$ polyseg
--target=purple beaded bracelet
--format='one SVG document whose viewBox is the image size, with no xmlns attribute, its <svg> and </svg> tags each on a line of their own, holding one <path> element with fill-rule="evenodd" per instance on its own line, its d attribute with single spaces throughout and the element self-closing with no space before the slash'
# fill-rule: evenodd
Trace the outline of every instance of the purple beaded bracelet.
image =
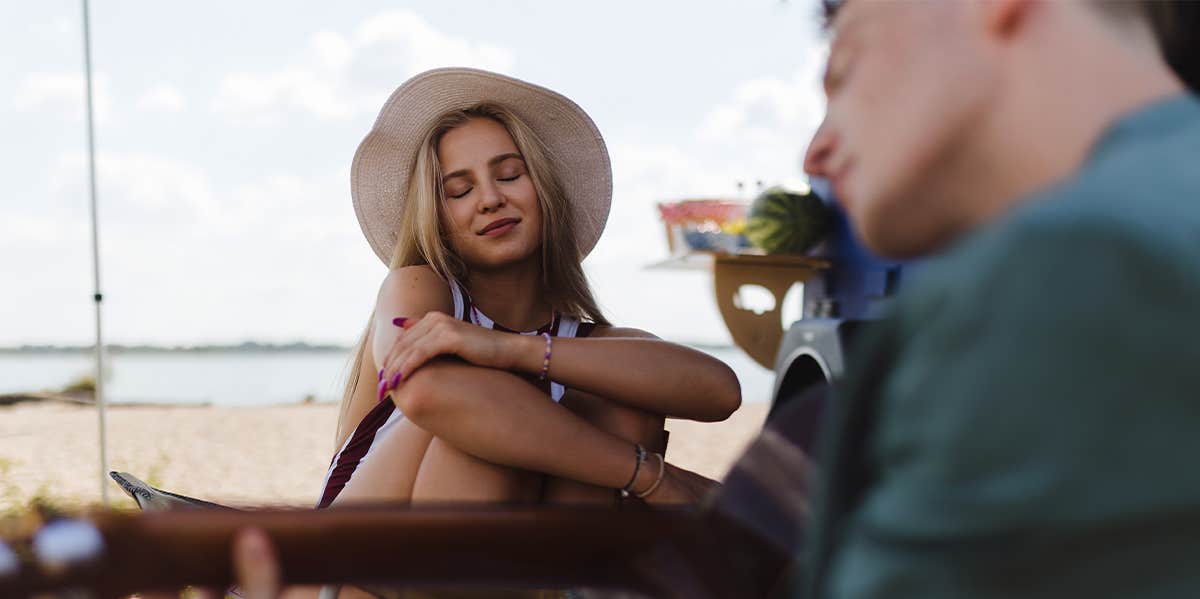
<svg viewBox="0 0 1200 599">
<path fill-rule="evenodd" d="M 543 365 L 538 378 L 539 381 L 545 380 L 547 376 L 550 365 L 552 347 L 551 336 L 549 333 L 542 333 L 542 335 L 546 341 L 546 346 Z"/>
</svg>

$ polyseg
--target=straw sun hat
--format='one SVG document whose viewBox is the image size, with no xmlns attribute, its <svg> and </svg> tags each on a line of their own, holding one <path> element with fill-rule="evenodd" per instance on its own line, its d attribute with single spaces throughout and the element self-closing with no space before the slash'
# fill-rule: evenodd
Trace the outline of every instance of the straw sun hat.
<svg viewBox="0 0 1200 599">
<path fill-rule="evenodd" d="M 370 245 L 385 264 L 390 262 L 400 224 L 401 209 L 420 144 L 434 124 L 443 114 L 485 102 L 502 105 L 514 113 L 534 131 L 546 147 L 569 203 L 575 214 L 575 233 L 582 256 L 587 255 L 599 239 L 610 210 L 612 183 L 611 165 L 605 144 L 595 124 L 578 105 L 558 93 L 530 83 L 491 72 L 466 68 L 441 68 L 420 73 L 402 84 L 385 103 L 371 130 L 358 147 L 351 169 L 352 198 L 359 222 Z"/>
</svg>

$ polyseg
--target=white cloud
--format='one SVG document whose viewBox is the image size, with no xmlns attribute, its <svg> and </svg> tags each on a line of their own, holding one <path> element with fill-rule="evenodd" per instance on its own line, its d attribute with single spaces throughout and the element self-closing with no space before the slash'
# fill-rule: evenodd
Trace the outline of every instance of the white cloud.
<svg viewBox="0 0 1200 599">
<path fill-rule="evenodd" d="M 78 18 L 74 19 L 64 16 L 58 16 L 49 20 L 29 25 L 29 31 L 41 39 L 54 43 L 60 43 L 81 42 L 81 26 Z"/>
<path fill-rule="evenodd" d="M 757 172 L 752 178 L 762 179 L 768 184 L 798 177 L 802 154 L 824 115 L 825 103 L 819 80 L 826 53 L 822 50 L 804 54 L 805 58 L 790 78 L 778 77 L 761 77 L 742 82 L 735 89 L 731 98 L 710 110 L 697 129 L 697 141 L 724 148 L 737 148 L 736 159 L 748 165 L 755 165 Z"/>
<path fill-rule="evenodd" d="M 362 239 L 349 200 L 345 172 L 303 175 L 272 171 L 245 183 L 225 183 L 202 165 L 145 154 L 104 152 L 97 156 L 102 271 L 104 276 L 107 330 L 115 341 L 229 341 L 244 337 L 285 341 L 298 336 L 349 343 L 365 322 L 382 267 Z M 75 152 L 61 158 L 52 174 L 47 203 L 56 209 L 0 221 L 0 264 L 21 275 L 30 270 L 28 285 L 32 296 L 52 297 L 64 272 L 70 271 L 73 285 L 90 273 L 90 238 L 83 153 Z M 36 326 L 14 323 L 8 332 L 21 338 L 40 338 Z M 39 256 L 37 269 L 18 257 L 16 249 Z M 68 252 L 55 260 L 55 275 L 45 273 L 47 255 Z"/>
<path fill-rule="evenodd" d="M 394 86 L 415 73 L 438 66 L 470 66 L 501 71 L 511 68 L 514 54 L 502 46 L 477 43 L 437 30 L 421 17 L 407 10 L 394 10 L 366 18 L 352 34 L 345 35 L 332 31 L 320 31 L 312 36 L 308 50 L 300 61 L 266 73 L 234 73 L 225 77 L 213 105 L 216 111 L 245 119 L 278 123 L 288 111 L 306 112 L 322 118 L 344 118 L 377 110 Z"/>
<path fill-rule="evenodd" d="M 186 101 L 183 95 L 175 88 L 169 85 L 159 85 L 143 94 L 137 101 L 137 108 L 141 110 L 157 111 L 175 113 L 182 111 L 186 105 Z"/>
<path fill-rule="evenodd" d="M 45 111 L 64 112 L 80 119 L 84 117 L 86 105 L 84 73 L 58 72 L 56 73 L 35 73 L 27 76 L 18 86 L 12 105 L 17 111 Z M 108 78 L 105 74 L 95 73 L 93 81 L 93 98 L 96 120 L 105 120 L 111 114 L 112 100 Z"/>
<path fill-rule="evenodd" d="M 204 215 L 217 213 L 219 198 L 212 190 L 207 173 L 200 167 L 187 163 L 145 154 L 101 152 L 97 156 L 97 192 L 103 216 L 126 225 L 140 226 L 164 220 L 171 221 L 181 218 L 193 222 Z M 64 200 L 85 197 L 86 159 L 81 152 L 70 152 L 58 161 L 50 189 L 51 195 Z"/>
<path fill-rule="evenodd" d="M 98 190 L 102 219 L 121 234 L 158 235 L 147 227 L 170 236 L 185 235 L 189 232 L 204 231 L 206 235 L 258 235 L 265 241 L 289 241 L 325 238 L 359 230 L 348 198 L 347 173 L 300 175 L 283 172 L 270 172 L 246 183 L 223 186 L 216 183 L 208 170 L 194 163 L 139 153 L 101 152 L 97 157 Z M 60 159 L 51 178 L 50 195 L 58 205 L 70 204 L 87 197 L 85 155 L 72 151 Z"/>
<path fill-rule="evenodd" d="M 614 202 L 610 223 L 620 223 L 607 232 L 592 260 L 596 264 L 640 259 L 646 263 L 656 257 L 645 255 L 651 247 L 666 253 L 665 239 L 655 205 L 683 199 L 737 197 L 737 183 L 743 183 L 743 198 L 752 196 L 758 183 L 765 185 L 783 184 L 794 186 L 801 185 L 800 157 L 825 112 L 817 78 L 824 57 L 816 52 L 789 77 L 763 77 L 744 81 L 735 87 L 730 97 L 713 107 L 697 125 L 691 138 L 672 140 L 653 145 L 614 142 L 610 144 L 614 173 Z"/>
</svg>

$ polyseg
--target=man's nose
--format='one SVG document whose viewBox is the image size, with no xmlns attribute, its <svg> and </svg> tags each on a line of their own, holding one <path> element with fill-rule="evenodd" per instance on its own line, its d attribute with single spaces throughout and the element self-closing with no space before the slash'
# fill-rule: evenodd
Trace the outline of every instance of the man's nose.
<svg viewBox="0 0 1200 599">
<path fill-rule="evenodd" d="M 803 161 L 803 169 L 809 176 L 828 177 L 828 162 L 835 146 L 836 138 L 826 120 L 822 122 L 815 133 L 805 153 Z"/>
</svg>

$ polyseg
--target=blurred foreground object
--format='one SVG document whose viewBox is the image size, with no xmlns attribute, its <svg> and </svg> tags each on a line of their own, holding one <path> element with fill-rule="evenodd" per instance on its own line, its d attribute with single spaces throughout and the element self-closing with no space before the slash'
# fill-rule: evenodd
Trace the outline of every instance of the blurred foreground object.
<svg viewBox="0 0 1200 599">
<path fill-rule="evenodd" d="M 178 509 L 140 513 L 94 512 L 78 520 L 53 520 L 31 537 L 13 539 L 8 566 L 0 569 L 0 597 L 20 597 L 72 589 L 89 590 L 102 598 L 155 590 L 171 591 L 186 586 L 227 587 L 234 580 L 230 546 L 238 530 L 262 529 L 276 548 L 285 584 L 348 584 L 421 589 L 486 588 L 581 588 L 640 593 L 655 597 L 765 597 L 777 593 L 784 581 L 796 574 L 804 519 L 809 512 L 808 487 L 811 465 L 803 448 L 804 438 L 793 438 L 792 427 L 766 430 L 732 469 L 722 488 L 711 493 L 697 509 L 618 510 L 590 507 L 484 506 L 362 506 L 315 510 Z M 30 549 L 53 544 L 52 553 Z"/>
</svg>

